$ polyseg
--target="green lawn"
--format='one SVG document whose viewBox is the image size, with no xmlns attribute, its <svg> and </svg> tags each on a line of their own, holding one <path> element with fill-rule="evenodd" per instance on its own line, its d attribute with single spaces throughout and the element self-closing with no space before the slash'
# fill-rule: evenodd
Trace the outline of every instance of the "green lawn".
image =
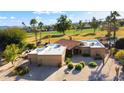
<svg viewBox="0 0 124 93">
<path fill-rule="evenodd" d="M 83 34 L 84 33 L 93 33 L 93 29 L 86 29 L 82 30 L 76 30 L 78 31 L 74 30 L 69 30 L 65 31 L 65 34 L 68 35 Z M 62 35 L 63 33 L 56 31 L 50 31 L 48 32 L 42 32 L 42 37 L 49 35 Z M 27 38 L 30 37 L 34 36 L 34 33 L 27 33 Z M 101 30 L 96 30 L 96 32 L 100 31 Z M 39 34 L 38 35 L 39 37 Z"/>
<path fill-rule="evenodd" d="M 59 37 L 53 37 L 52 36 L 51 41 L 54 42 L 60 39 L 64 38 L 65 39 L 69 39 L 68 36 L 68 35 L 72 35 L 74 40 L 78 40 L 89 39 L 96 39 L 100 37 L 104 37 L 107 33 L 107 31 L 102 31 L 99 29 L 96 30 L 96 34 L 94 36 L 93 31 L 93 29 L 85 29 L 81 31 L 80 30 L 76 31 L 77 30 L 69 30 L 65 31 L 65 33 L 66 35 Z M 42 32 L 42 37 L 44 37 L 50 35 L 60 35 L 64 34 L 57 31 L 50 31 L 48 32 Z M 29 43 L 34 43 L 35 42 L 34 33 L 27 33 L 27 37 L 26 41 Z M 118 38 L 124 37 L 124 27 L 122 27 L 118 30 L 120 31 L 117 31 L 117 34 L 116 34 Z M 48 38 L 44 38 L 46 39 L 41 39 L 46 42 L 48 41 Z M 39 37 L 39 32 L 38 34 L 38 39 Z"/>
</svg>

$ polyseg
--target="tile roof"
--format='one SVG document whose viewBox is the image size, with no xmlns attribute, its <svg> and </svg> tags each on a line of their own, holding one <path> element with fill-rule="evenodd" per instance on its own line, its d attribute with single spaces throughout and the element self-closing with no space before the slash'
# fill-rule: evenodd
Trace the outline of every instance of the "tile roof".
<svg viewBox="0 0 124 93">
<path fill-rule="evenodd" d="M 78 46 L 82 43 L 80 41 L 68 40 L 63 39 L 61 40 L 60 40 L 54 43 L 56 43 L 66 47 L 69 51 L 70 50 L 77 46 Z"/>
</svg>

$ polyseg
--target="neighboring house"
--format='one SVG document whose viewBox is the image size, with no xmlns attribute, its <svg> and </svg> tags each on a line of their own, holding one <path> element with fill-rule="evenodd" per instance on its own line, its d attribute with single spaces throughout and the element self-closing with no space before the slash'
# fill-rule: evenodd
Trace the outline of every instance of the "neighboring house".
<svg viewBox="0 0 124 93">
<path fill-rule="evenodd" d="M 31 62 L 35 62 L 42 65 L 58 66 L 64 63 L 65 59 L 65 57 L 66 47 L 62 46 L 58 44 L 48 44 L 48 45 L 42 48 L 37 48 L 28 54 L 28 57 Z"/>
<path fill-rule="evenodd" d="M 90 24 L 89 23 L 85 23 L 83 28 L 86 29 L 92 28 Z"/>
</svg>

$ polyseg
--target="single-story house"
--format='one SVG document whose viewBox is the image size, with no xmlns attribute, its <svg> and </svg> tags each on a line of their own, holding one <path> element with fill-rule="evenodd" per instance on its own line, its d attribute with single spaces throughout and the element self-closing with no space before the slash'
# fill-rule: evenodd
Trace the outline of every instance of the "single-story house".
<svg viewBox="0 0 124 93">
<path fill-rule="evenodd" d="M 56 44 L 49 44 L 42 48 L 37 48 L 29 53 L 28 56 L 28 57 L 31 62 L 35 62 L 39 64 L 44 65 L 59 66 L 59 65 L 64 63 L 65 59 L 65 57 L 70 57 L 67 55 L 72 55 L 70 56 L 77 55 L 91 55 L 89 56 L 96 58 L 94 57 L 98 56 L 102 58 L 104 58 L 106 53 L 106 50 L 104 45 L 97 40 L 79 40 L 81 41 L 68 40 L 62 39 L 64 40 L 60 40 L 56 42 L 54 43 Z"/>
<path fill-rule="evenodd" d="M 28 57 L 31 62 L 35 62 L 42 65 L 58 66 L 64 63 L 65 59 L 66 47 L 62 46 L 58 44 L 49 44 L 44 47 L 42 48 L 37 48 L 29 53 L 28 56 Z"/>
</svg>

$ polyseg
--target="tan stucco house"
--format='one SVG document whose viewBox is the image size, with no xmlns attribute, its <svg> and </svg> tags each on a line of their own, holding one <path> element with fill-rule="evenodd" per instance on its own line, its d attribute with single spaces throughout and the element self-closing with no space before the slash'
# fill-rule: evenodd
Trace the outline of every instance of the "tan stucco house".
<svg viewBox="0 0 124 93">
<path fill-rule="evenodd" d="M 104 45 L 97 40 L 83 40 L 77 41 L 71 40 L 67 40 L 63 39 L 65 40 L 60 40 L 56 42 L 54 43 L 56 44 L 49 44 L 42 48 L 37 48 L 29 53 L 28 56 L 28 57 L 31 62 L 33 62 L 43 65 L 58 66 L 61 64 L 63 64 L 65 60 L 65 57 L 68 57 L 67 54 L 71 54 L 71 56 L 75 55 L 79 55 L 88 54 L 92 57 L 95 57 L 99 55 L 102 58 L 104 58 L 106 53 Z"/>
</svg>

